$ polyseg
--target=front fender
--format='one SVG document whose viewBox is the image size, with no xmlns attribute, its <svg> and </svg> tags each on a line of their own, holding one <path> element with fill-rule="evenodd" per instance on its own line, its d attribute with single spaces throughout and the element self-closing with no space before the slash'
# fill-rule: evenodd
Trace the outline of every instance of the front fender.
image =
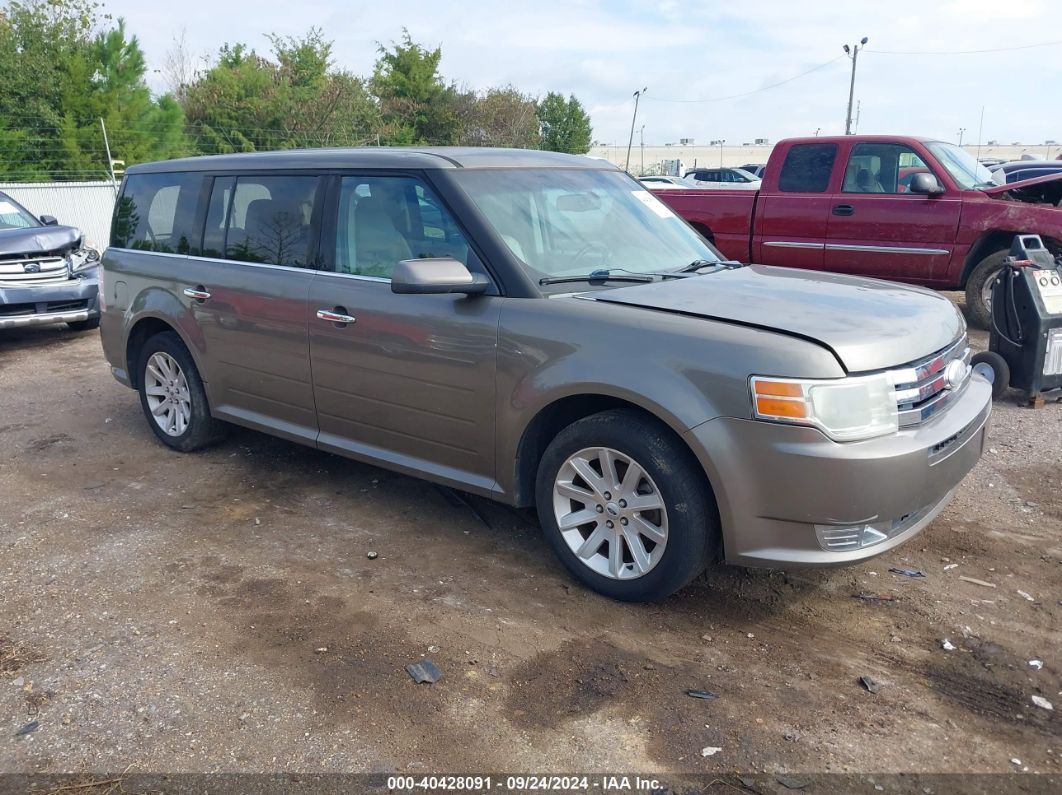
<svg viewBox="0 0 1062 795">
<path fill-rule="evenodd" d="M 755 374 L 803 377 L 840 377 L 844 374 L 835 358 L 825 348 L 776 332 L 637 307 L 568 297 L 507 302 L 502 311 L 499 333 L 496 409 L 496 469 L 502 490 L 512 494 L 515 464 L 525 432 L 542 411 L 562 400 L 578 396 L 614 398 L 644 409 L 680 435 L 706 421 L 721 416 L 749 418 L 748 376 Z"/>
</svg>

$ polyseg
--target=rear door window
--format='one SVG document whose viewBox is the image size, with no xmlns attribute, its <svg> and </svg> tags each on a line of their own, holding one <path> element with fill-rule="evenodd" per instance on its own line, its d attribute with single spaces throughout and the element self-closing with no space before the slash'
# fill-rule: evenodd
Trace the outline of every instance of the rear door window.
<svg viewBox="0 0 1062 795">
<path fill-rule="evenodd" d="M 116 247 L 179 254 L 198 254 L 200 234 L 196 222 L 196 213 L 203 176 L 197 173 L 167 173 L 163 174 L 134 174 L 127 177 L 121 195 L 116 203 L 112 227 L 111 245 Z"/>
<path fill-rule="evenodd" d="M 837 153 L 837 145 L 830 143 L 820 144 L 796 144 L 791 147 L 784 161 L 779 179 L 779 192 L 825 193 L 828 187 Z"/>
<path fill-rule="evenodd" d="M 302 268 L 311 267 L 313 215 L 318 192 L 319 177 L 313 175 L 218 177 L 214 179 L 203 232 L 203 255 L 239 261 L 271 264 Z"/>
</svg>

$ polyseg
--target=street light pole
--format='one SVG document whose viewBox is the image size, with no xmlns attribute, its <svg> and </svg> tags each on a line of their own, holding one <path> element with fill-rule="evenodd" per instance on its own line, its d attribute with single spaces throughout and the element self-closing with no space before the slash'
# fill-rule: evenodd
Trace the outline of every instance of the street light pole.
<svg viewBox="0 0 1062 795">
<path fill-rule="evenodd" d="M 962 146 L 963 137 L 966 130 L 964 127 L 960 127 L 958 133 L 958 146 Z"/>
<path fill-rule="evenodd" d="M 720 153 L 720 159 L 719 163 L 721 169 L 723 165 L 723 146 L 725 143 L 725 139 L 719 139 Z"/>
<path fill-rule="evenodd" d="M 852 67 L 850 85 L 850 90 L 847 109 L 845 133 L 847 136 L 851 134 L 855 79 L 858 53 L 861 46 L 865 45 L 868 41 L 868 37 L 863 37 L 858 45 L 854 45 L 851 49 L 848 44 L 843 45 L 843 49 L 850 59 L 852 63 Z"/>
<path fill-rule="evenodd" d="M 633 95 L 635 99 L 635 105 L 630 134 L 627 153 L 625 170 L 629 172 L 630 157 L 633 140 L 633 134 L 637 117 L 638 106 L 641 95 L 647 91 L 647 87 L 643 87 L 640 91 L 635 91 Z"/>
</svg>

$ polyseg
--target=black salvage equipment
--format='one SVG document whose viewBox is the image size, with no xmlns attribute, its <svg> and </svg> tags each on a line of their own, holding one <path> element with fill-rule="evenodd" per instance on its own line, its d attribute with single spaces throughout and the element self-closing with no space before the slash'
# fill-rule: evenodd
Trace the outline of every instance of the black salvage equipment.
<svg viewBox="0 0 1062 795">
<path fill-rule="evenodd" d="M 1036 235 L 1018 235 L 1014 239 L 1007 262 L 993 286 L 989 351 L 974 356 L 974 367 L 988 365 L 994 372 L 994 395 L 998 397 L 1008 385 L 1025 393 L 1033 406 L 1043 405 L 1042 393 L 1062 389 L 1062 268 Z"/>
</svg>

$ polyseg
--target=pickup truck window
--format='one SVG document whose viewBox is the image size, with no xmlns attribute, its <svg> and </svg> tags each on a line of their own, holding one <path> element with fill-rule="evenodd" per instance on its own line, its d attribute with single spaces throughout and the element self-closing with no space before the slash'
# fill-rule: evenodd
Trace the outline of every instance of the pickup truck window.
<svg viewBox="0 0 1062 795">
<path fill-rule="evenodd" d="M 837 144 L 796 144 L 791 147 L 782 166 L 779 182 L 779 191 L 785 192 L 824 193 L 827 189 L 837 153 Z"/>
<path fill-rule="evenodd" d="M 842 188 L 843 193 L 905 193 L 911 180 L 916 173 L 930 171 L 924 161 L 909 147 L 901 144 L 881 143 L 859 143 L 854 146 L 848 160 Z"/>
<path fill-rule="evenodd" d="M 963 189 L 973 189 L 985 187 L 991 187 L 996 185 L 991 172 L 966 151 L 952 144 L 936 141 L 925 144 L 931 153 L 936 157 L 954 180 Z"/>
<path fill-rule="evenodd" d="M 516 258 L 526 265 L 532 278 L 582 275 L 602 268 L 637 274 L 678 271 L 699 260 L 719 262 L 719 255 L 669 208 L 625 173 L 609 170 L 572 169 L 455 169 L 452 178 L 466 193 Z"/>
</svg>

